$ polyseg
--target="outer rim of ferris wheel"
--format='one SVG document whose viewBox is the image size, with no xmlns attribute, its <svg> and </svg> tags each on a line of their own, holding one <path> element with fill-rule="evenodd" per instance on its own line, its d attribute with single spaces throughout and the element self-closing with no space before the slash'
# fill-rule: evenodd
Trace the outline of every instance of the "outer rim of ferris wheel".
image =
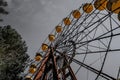
<svg viewBox="0 0 120 80">
<path fill-rule="evenodd" d="M 50 34 L 55 36 L 49 36 L 49 40 L 50 40 L 49 42 L 47 38 L 44 42 L 46 44 L 47 44 L 44 48 L 45 51 L 41 51 L 39 48 L 38 52 L 42 52 L 43 54 L 43 60 L 36 65 L 40 66 L 41 62 L 44 61 L 46 54 L 49 50 L 45 50 L 48 49 L 50 48 L 48 47 L 54 47 L 54 50 L 52 54 L 53 54 L 55 58 L 57 56 L 62 57 L 63 60 L 57 60 L 62 62 L 60 63 L 64 63 L 65 56 L 66 56 L 68 60 L 67 61 L 68 63 L 62 67 L 66 67 L 71 66 L 71 65 L 73 62 L 79 65 L 77 71 L 74 71 L 74 75 L 77 75 L 80 71 L 82 67 L 83 67 L 88 70 L 89 70 L 94 73 L 97 74 L 95 78 L 94 79 L 96 80 L 101 77 L 102 77 L 108 80 L 115 80 L 117 79 L 103 72 L 104 66 L 106 62 L 107 56 L 109 53 L 114 52 L 119 52 L 120 50 L 120 48 L 116 49 L 112 49 L 111 47 L 112 41 L 113 38 L 119 36 L 120 34 L 120 33 L 116 33 L 114 32 L 120 28 L 120 23 L 116 20 L 114 19 L 112 15 L 115 13 L 115 15 L 118 11 L 120 6 L 117 5 L 120 4 L 119 0 L 118 3 L 114 2 L 114 0 L 113 1 L 112 5 L 110 5 L 111 7 L 111 9 L 106 10 L 106 5 L 108 6 L 107 4 L 110 0 L 107 2 L 105 1 L 107 0 L 94 0 L 89 4 L 84 4 L 77 9 L 73 11 L 65 18 L 58 24 L 59 28 L 57 31 L 57 32 L 53 30 Z M 89 55 L 90 54 L 100 54 L 100 57 L 95 60 L 90 64 L 89 65 L 85 63 L 87 58 Z M 99 70 L 96 69 L 92 67 L 97 61 L 100 61 L 100 65 Z M 82 60 L 80 61 L 74 58 L 79 55 L 84 55 Z M 56 65 L 58 68 L 62 68 L 59 66 L 61 64 L 57 62 L 56 61 Z M 108 21 L 110 23 L 107 25 L 104 23 Z M 113 23 L 117 26 L 118 27 L 113 27 Z M 36 73 L 31 76 L 33 76 L 38 73 L 36 72 L 34 72 Z M 118 21 L 119 19 L 119 12 L 118 14 Z M 87 78 L 88 80 L 88 74 L 86 74 Z M 101 34 L 99 30 L 103 31 L 101 32 Z M 94 45 L 94 44 L 98 44 L 99 45 Z M 92 7 L 94 6 L 95 8 Z M 83 9 L 83 13 L 82 11 Z M 64 56 L 63 54 L 64 52 Z M 70 79 L 69 77 L 68 79 Z"/>
</svg>

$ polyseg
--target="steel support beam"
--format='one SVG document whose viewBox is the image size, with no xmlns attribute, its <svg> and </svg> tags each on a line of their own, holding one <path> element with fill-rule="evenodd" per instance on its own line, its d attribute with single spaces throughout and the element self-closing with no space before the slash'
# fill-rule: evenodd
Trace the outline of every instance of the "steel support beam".
<svg viewBox="0 0 120 80">
<path fill-rule="evenodd" d="M 39 80 L 44 72 L 45 71 L 46 63 L 48 60 L 50 53 L 50 52 L 49 50 L 45 57 L 40 66 L 39 69 L 38 73 L 36 74 L 33 80 Z"/>
<path fill-rule="evenodd" d="M 65 62 L 69 71 L 70 75 L 72 80 L 77 80 L 77 79 L 70 65 L 69 63 L 68 65 L 68 61 L 66 56 L 64 55 Z"/>
<path fill-rule="evenodd" d="M 89 70 L 97 74 L 100 72 L 100 71 L 96 69 L 85 64 L 75 59 L 73 59 L 73 63 L 74 62 L 80 65 L 88 70 Z M 108 80 L 117 80 L 113 77 L 108 75 L 108 74 L 101 72 L 100 76 Z"/>
<path fill-rule="evenodd" d="M 54 53 L 53 49 L 53 47 L 50 51 L 51 58 L 53 63 L 53 79 L 55 80 L 59 80 L 58 71 L 56 62 L 56 58 L 54 54 L 52 53 Z"/>
</svg>

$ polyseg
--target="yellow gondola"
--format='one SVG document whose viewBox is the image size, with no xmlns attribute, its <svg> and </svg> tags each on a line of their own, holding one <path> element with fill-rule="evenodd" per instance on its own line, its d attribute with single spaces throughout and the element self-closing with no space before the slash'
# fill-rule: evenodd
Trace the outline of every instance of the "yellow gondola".
<svg viewBox="0 0 120 80">
<path fill-rule="evenodd" d="M 120 11 L 120 0 L 119 0 L 116 2 L 112 3 L 112 8 L 111 9 L 114 13 L 118 14 Z"/>
<path fill-rule="evenodd" d="M 49 37 L 49 41 L 51 41 L 51 42 L 55 40 L 55 36 L 53 34 L 49 34 L 48 39 Z"/>
<path fill-rule="evenodd" d="M 57 33 L 58 33 L 62 32 L 62 26 L 56 26 L 56 28 L 55 28 Z"/>
<path fill-rule="evenodd" d="M 36 65 L 34 64 L 32 64 L 29 69 L 29 73 L 33 74 L 34 72 L 35 74 L 36 69 Z"/>
<path fill-rule="evenodd" d="M 105 0 L 96 0 L 94 4 L 94 7 L 99 10 L 102 11 L 100 10 L 105 10 L 106 8 L 107 2 L 109 1 Z"/>
<path fill-rule="evenodd" d="M 81 17 L 81 12 L 80 14 L 79 10 L 74 10 L 72 14 L 73 17 L 77 19 Z"/>
<path fill-rule="evenodd" d="M 42 57 L 43 56 L 39 53 L 36 53 L 35 60 L 36 61 L 41 61 Z"/>
<path fill-rule="evenodd" d="M 70 25 L 71 23 L 70 19 L 68 17 L 63 19 L 65 25 Z"/>
<path fill-rule="evenodd" d="M 48 45 L 43 43 L 41 47 L 43 51 L 46 51 L 48 49 Z"/>
<path fill-rule="evenodd" d="M 25 80 L 32 80 L 31 76 L 26 76 Z"/>
<path fill-rule="evenodd" d="M 116 1 L 113 1 L 115 2 L 109 1 L 108 0 L 107 7 L 108 10 L 113 12 L 114 13 L 118 14 L 120 11 L 120 0 Z"/>
<path fill-rule="evenodd" d="M 83 5 L 83 11 L 87 13 L 91 13 L 93 10 L 93 5 L 91 3 L 87 3 Z"/>
</svg>

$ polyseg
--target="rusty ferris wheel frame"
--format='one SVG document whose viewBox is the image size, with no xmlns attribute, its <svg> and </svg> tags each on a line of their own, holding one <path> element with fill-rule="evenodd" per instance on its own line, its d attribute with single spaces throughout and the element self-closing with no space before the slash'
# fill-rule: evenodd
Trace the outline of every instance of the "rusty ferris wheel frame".
<svg viewBox="0 0 120 80">
<path fill-rule="evenodd" d="M 115 15 L 114 12 L 119 9 L 120 6 L 113 10 L 109 9 L 109 7 L 106 9 L 105 7 L 101 7 L 102 5 L 105 6 L 104 2 L 105 3 L 107 1 L 106 5 L 113 3 L 112 1 L 115 1 L 116 3 L 116 0 L 101 0 L 101 2 L 96 8 L 95 3 L 96 1 L 100 2 L 100 0 L 93 0 L 89 5 L 85 4 L 84 4 L 77 9 L 76 10 L 80 12 L 81 12 L 80 17 L 78 18 L 73 15 L 72 15 L 74 11 L 73 11 L 66 17 L 67 21 L 61 21 L 58 25 L 62 27 L 62 29 L 61 33 L 57 33 L 56 31 L 52 31 L 50 34 L 54 35 L 55 39 L 54 41 L 47 41 L 47 39 L 43 42 L 46 43 L 48 47 L 47 50 L 43 51 L 42 52 L 39 48 L 38 52 L 40 52 L 43 58 L 41 61 L 36 64 L 37 68 L 35 72 L 31 76 L 31 78 L 27 78 L 26 80 L 32 80 L 30 79 L 37 80 L 80 80 L 75 76 L 78 74 L 83 73 L 83 71 L 79 71 L 83 68 L 97 75 L 94 75 L 94 78 L 89 79 L 88 75 L 90 74 L 86 73 L 86 80 L 97 80 L 101 78 L 101 79 L 110 80 L 116 80 L 119 78 L 119 74 L 117 74 L 117 77 L 114 77 L 108 74 L 103 71 L 106 60 L 109 53 L 116 53 L 120 52 L 120 47 L 116 48 L 112 47 L 114 37 L 120 37 L 120 23 L 119 21 L 120 17 L 120 13 L 116 14 L 118 16 L 118 20 L 115 19 L 113 15 Z M 89 55 L 93 55 L 93 57 L 95 57 L 99 55 L 100 56 L 93 61 L 89 60 Z M 73 69 L 77 67 L 72 66 L 75 64 L 78 66 L 77 69 Z M 99 66 L 99 69 L 93 68 L 97 66 Z M 86 6 L 83 5 L 87 5 L 87 8 L 82 8 Z M 96 64 L 97 65 L 93 67 L 94 64 Z M 91 5 L 93 6 L 94 4 L 94 7 L 91 7 Z M 90 63 L 88 64 L 89 61 L 92 63 Z M 81 76 L 79 78 L 83 79 L 81 77 Z M 31 63 L 35 63 L 35 60 L 34 62 Z M 120 69 L 119 72 L 117 73 L 120 73 Z M 82 58 L 81 56 L 82 54 Z"/>
</svg>

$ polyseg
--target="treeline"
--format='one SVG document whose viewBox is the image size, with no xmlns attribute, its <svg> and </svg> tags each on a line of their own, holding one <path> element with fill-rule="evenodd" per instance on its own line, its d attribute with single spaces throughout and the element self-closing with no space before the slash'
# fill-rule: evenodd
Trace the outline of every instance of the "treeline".
<svg viewBox="0 0 120 80">
<path fill-rule="evenodd" d="M 9 25 L 6 24 L 6 26 L 2 26 L 1 24 L 0 29 L 0 80 L 22 80 L 21 76 L 20 78 L 21 71 L 22 73 L 25 69 L 27 62 L 26 62 L 29 58 L 28 54 L 26 53 L 27 51 L 27 47 L 25 41 L 23 40 L 22 39 L 21 35 L 14 29 Z M 0 0 L 0 15 L 7 15 L 9 12 L 5 10 L 5 6 L 6 7 L 8 6 L 7 2 L 3 1 L 5 0 Z M 1 22 L 4 20 L 0 18 L 0 22 Z"/>
</svg>

